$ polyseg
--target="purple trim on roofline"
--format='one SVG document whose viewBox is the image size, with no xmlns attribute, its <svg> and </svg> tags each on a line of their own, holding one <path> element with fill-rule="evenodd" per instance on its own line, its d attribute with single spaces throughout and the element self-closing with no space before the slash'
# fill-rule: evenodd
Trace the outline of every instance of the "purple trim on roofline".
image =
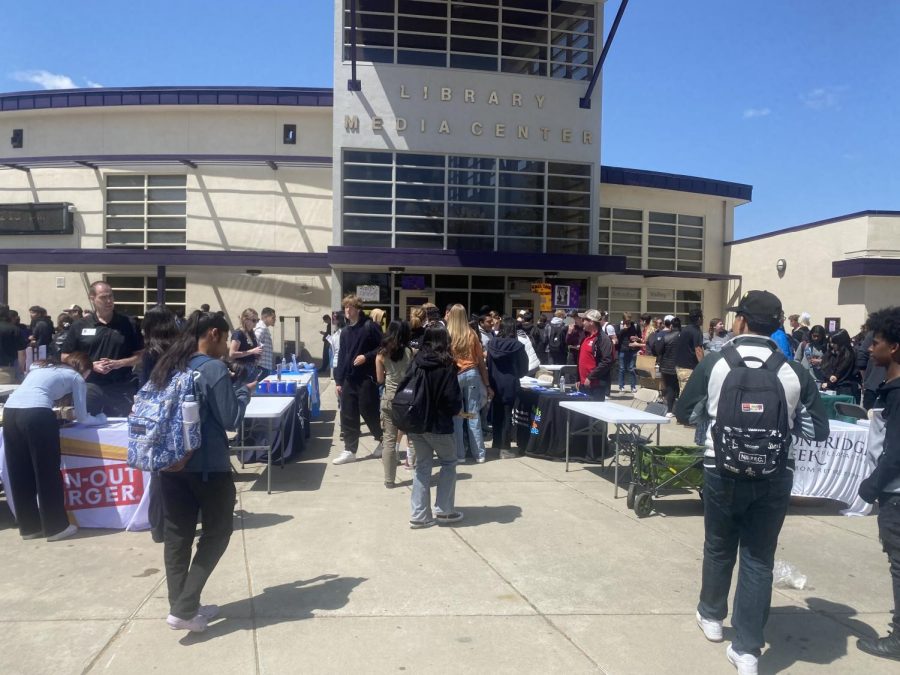
<svg viewBox="0 0 900 675">
<path fill-rule="evenodd" d="M 832 261 L 832 278 L 840 278 L 863 276 L 883 276 L 900 277 L 900 258 L 858 258 L 854 259 Z"/>
<path fill-rule="evenodd" d="M 241 267 L 290 270 L 294 269 L 330 271 L 327 253 L 286 252 L 278 251 L 240 251 L 161 249 L 107 249 L 61 248 L 57 249 L 0 249 L 0 264 L 13 266 L 52 265 L 62 270 L 72 266 L 95 265 L 99 267 L 120 265 L 167 266 Z"/>
<path fill-rule="evenodd" d="M 672 271 L 641 269 L 626 269 L 625 274 L 631 276 L 641 276 L 645 278 L 657 278 L 661 277 L 670 278 L 699 279 L 710 281 L 721 281 L 738 280 L 742 279 L 742 275 L 699 272 L 676 271 Z"/>
<path fill-rule="evenodd" d="M 560 272 L 577 272 L 586 273 L 615 272 L 620 273 L 625 271 L 625 256 L 550 254 L 534 254 L 486 251 L 415 249 L 387 249 L 363 247 L 333 246 L 328 248 L 328 261 L 333 266 L 361 265 L 378 267 L 399 266 L 430 268 L 464 268 L 510 270 L 554 270 Z"/>
<path fill-rule="evenodd" d="M 158 105 L 263 105 L 284 106 L 333 107 L 333 89 L 327 88 L 198 86 L 200 87 L 137 87 L 28 91 L 22 92 L 0 93 L 0 112 L 45 109 Z"/>
<path fill-rule="evenodd" d="M 740 200 L 748 202 L 752 200 L 752 186 L 750 185 L 685 175 L 610 166 L 601 166 L 601 183 L 671 190 L 701 194 Z"/>
<path fill-rule="evenodd" d="M 276 165 L 317 165 L 332 166 L 332 158 L 323 156 L 208 154 L 181 153 L 183 154 L 140 154 L 116 155 L 76 155 L 33 157 L 16 157 L 0 158 L 0 166 L 14 165 L 18 167 L 29 168 L 71 166 L 75 168 L 90 168 L 90 165 L 107 165 L 159 163 L 182 164 L 188 162 L 199 164 L 224 164 L 228 163 L 261 164 L 275 163 Z"/>
<path fill-rule="evenodd" d="M 763 239 L 771 237 L 835 223 L 841 221 L 864 216 L 900 216 L 900 211 L 882 210 L 866 210 L 800 225 L 799 225 L 740 239 L 724 242 L 725 246 L 740 244 Z"/>
</svg>

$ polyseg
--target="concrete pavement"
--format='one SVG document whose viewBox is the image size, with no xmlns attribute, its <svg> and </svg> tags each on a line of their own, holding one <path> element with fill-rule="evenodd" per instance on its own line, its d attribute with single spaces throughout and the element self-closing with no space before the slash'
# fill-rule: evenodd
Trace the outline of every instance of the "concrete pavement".
<svg viewBox="0 0 900 675">
<path fill-rule="evenodd" d="M 731 631 L 726 620 L 726 644 L 708 644 L 694 623 L 702 553 L 702 507 L 695 493 L 661 498 L 656 515 L 640 520 L 612 495 L 611 471 L 576 463 L 568 474 L 561 463 L 527 458 L 497 461 L 459 467 L 457 505 L 467 517 L 456 526 L 415 531 L 408 529 L 409 473 L 399 469 L 400 489 L 384 489 L 380 459 L 339 466 L 329 464 L 338 446 L 333 392 L 323 379 L 323 413 L 313 425 L 314 441 L 301 461 L 273 470 L 273 495 L 265 494 L 265 466 L 241 470 L 234 536 L 203 597 L 222 606 L 222 614 L 203 635 L 169 631 L 161 546 L 152 543 L 149 534 L 86 530 L 73 539 L 53 544 L 20 540 L 5 506 L 0 506 L 0 620 L 5 636 L 0 673 L 98 673 L 477 672 L 734 673 L 723 652 Z M 855 649 L 856 637 L 885 632 L 892 602 L 887 562 L 878 542 L 875 518 L 846 518 L 833 507 L 791 507 L 777 556 L 793 563 L 810 579 L 805 590 L 775 589 L 760 672 L 897 673 L 897 663 L 872 658 Z M 674 425 L 663 431 L 663 442 L 683 442 L 691 431 Z M 374 442 L 365 436 L 360 455 L 367 455 Z"/>
</svg>

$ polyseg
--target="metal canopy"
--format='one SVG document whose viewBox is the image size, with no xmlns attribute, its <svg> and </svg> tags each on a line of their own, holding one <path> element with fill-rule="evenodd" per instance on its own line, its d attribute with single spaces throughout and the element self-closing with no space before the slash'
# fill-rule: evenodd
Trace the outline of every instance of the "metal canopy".
<svg viewBox="0 0 900 675">
<path fill-rule="evenodd" d="M 91 168 L 144 165 L 183 165 L 195 169 L 201 165 L 267 166 L 275 171 L 279 167 L 331 167 L 333 162 L 332 157 L 320 156 L 290 155 L 254 155 L 181 153 L 177 154 L 86 155 L 45 156 L 0 158 L 0 166 L 12 170 L 28 171 L 34 168 Z"/>
</svg>

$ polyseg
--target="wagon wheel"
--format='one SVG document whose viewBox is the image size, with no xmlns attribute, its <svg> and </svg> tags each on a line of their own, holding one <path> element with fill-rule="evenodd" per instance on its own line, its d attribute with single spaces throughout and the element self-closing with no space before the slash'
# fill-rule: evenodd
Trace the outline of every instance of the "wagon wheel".
<svg viewBox="0 0 900 675">
<path fill-rule="evenodd" d="M 626 505 L 628 509 L 633 509 L 635 504 L 635 500 L 637 492 L 639 486 L 635 483 L 630 483 L 628 487 L 627 495 L 626 500 Z"/>
<path fill-rule="evenodd" d="M 653 501 L 652 494 L 648 492 L 643 492 L 637 496 L 634 506 L 634 511 L 639 518 L 647 517 L 653 511 Z"/>
</svg>

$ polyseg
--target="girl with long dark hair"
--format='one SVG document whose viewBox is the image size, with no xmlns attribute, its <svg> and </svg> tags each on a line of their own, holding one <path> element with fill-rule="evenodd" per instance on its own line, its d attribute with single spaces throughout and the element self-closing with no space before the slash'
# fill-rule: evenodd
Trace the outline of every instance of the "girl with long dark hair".
<svg viewBox="0 0 900 675">
<path fill-rule="evenodd" d="M 85 378 L 92 372 L 93 364 L 87 353 L 72 352 L 64 364 L 48 361 L 35 363 L 20 386 L 7 400 L 4 410 L 3 433 L 9 481 L 7 488 L 12 494 L 19 531 L 23 539 L 47 537 L 48 541 L 57 541 L 75 534 L 78 528 L 68 522 L 64 506 L 64 490 L 60 467 L 61 456 L 59 426 L 53 410 L 54 402 L 67 395 L 72 395 L 76 418 L 79 423 L 98 426 L 107 423 L 104 415 L 88 415 L 86 404 L 87 399 Z"/>
<path fill-rule="evenodd" d="M 412 361 L 412 352 L 409 346 L 410 330 L 408 322 L 394 319 L 389 326 L 375 361 L 376 377 L 378 383 L 384 385 L 384 392 L 381 399 L 381 419 L 383 434 L 382 463 L 383 461 L 385 487 L 394 489 L 398 460 L 398 453 L 397 449 L 399 432 L 395 426 L 391 414 L 391 405 L 399 384 L 406 373 Z"/>
<path fill-rule="evenodd" d="M 231 471 L 230 453 L 226 431 L 237 430 L 256 383 L 233 385 L 228 368 L 222 360 L 229 354 L 229 326 L 223 314 L 196 311 L 190 317 L 184 332 L 172 347 L 160 358 L 150 376 L 150 382 L 162 389 L 175 373 L 190 370 L 196 371 L 195 388 L 200 406 L 202 443 L 179 472 L 160 472 L 159 479 L 164 515 L 164 553 L 170 609 L 167 624 L 174 630 L 204 631 L 219 609 L 214 605 L 200 606 L 200 597 L 206 582 L 228 545 L 233 527 L 232 516 L 236 493 Z M 198 522 L 198 514 L 202 514 L 202 531 L 193 560 L 191 553 Z"/>
<path fill-rule="evenodd" d="M 455 491 L 457 454 L 453 436 L 454 418 L 462 410 L 462 397 L 457 377 L 457 369 L 450 351 L 450 341 L 448 331 L 438 323 L 425 330 L 419 352 L 415 355 L 411 369 L 425 369 L 431 418 L 427 422 L 427 432 L 409 434 L 417 452 L 411 497 L 411 509 L 410 526 L 414 529 L 428 527 L 436 523 L 445 524 L 457 522 L 463 518 L 463 514 L 455 510 Z M 436 453 L 440 464 L 434 512 L 431 507 L 430 485 L 433 457 Z"/>
<path fill-rule="evenodd" d="M 821 385 L 822 390 L 832 391 L 836 394 L 852 396 L 855 403 L 859 403 L 860 395 L 860 378 L 856 363 L 856 354 L 849 335 L 846 330 L 841 329 L 829 337 L 829 346 L 822 363 L 823 381 Z"/>
</svg>

